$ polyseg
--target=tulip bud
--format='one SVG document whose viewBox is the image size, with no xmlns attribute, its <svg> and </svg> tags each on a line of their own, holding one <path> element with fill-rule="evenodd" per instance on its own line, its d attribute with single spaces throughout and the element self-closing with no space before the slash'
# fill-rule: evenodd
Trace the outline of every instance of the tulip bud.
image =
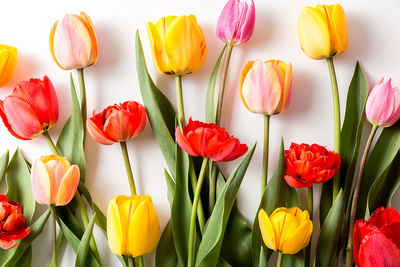
<svg viewBox="0 0 400 267">
<path fill-rule="evenodd" d="M 289 208 L 289 209 L 283 207 L 281 208 L 277 208 L 269 217 L 265 210 L 261 209 L 258 214 L 259 226 L 265 245 L 269 248 L 273 250 L 282 252 L 284 254 L 295 254 L 308 245 L 309 243 L 313 228 L 312 222 L 309 218 L 309 214 L 307 210 L 303 211 L 296 207 Z"/>
<path fill-rule="evenodd" d="M 17 61 L 17 49 L 13 47 L 5 45 L 0 45 L 0 87 L 1 87 L 8 83 L 11 79 L 14 73 L 16 67 Z"/>
<path fill-rule="evenodd" d="M 79 16 L 74 14 L 67 14 L 59 21 L 55 22 L 51 30 L 49 40 L 50 51 L 53 58 L 59 67 L 66 70 L 73 69 L 82 69 L 96 63 L 98 55 L 98 48 L 97 39 L 93 24 L 88 15 L 83 12 L 81 12 Z"/>
<path fill-rule="evenodd" d="M 348 46 L 348 35 L 347 24 L 343 8 L 338 3 L 333 5 L 318 5 L 314 8 L 308 7 L 303 8 L 300 14 L 298 27 L 300 44 L 302 49 L 306 55 L 313 59 L 326 59 L 344 52 Z"/>
<path fill-rule="evenodd" d="M 218 20 L 216 33 L 219 38 L 226 43 L 232 45 L 239 45 L 248 41 L 251 37 L 254 31 L 255 21 L 255 8 L 253 0 L 229 0 L 226 4 L 222 11 Z"/>
<path fill-rule="evenodd" d="M 367 119 L 371 124 L 382 127 L 387 127 L 391 126 L 396 123 L 400 116 L 400 91 L 398 87 L 391 87 L 391 79 L 385 82 L 383 78 L 374 86 L 369 95 L 366 104 L 366 108 L 365 110 Z"/>
<path fill-rule="evenodd" d="M 202 31 L 194 15 L 190 15 L 188 16 L 170 16 L 161 18 L 155 25 L 150 22 L 147 25 L 147 29 L 151 45 L 154 65 L 159 73 L 172 75 L 183 75 L 195 72 L 201 67 L 205 59 L 207 49 L 205 39 Z"/>
<path fill-rule="evenodd" d="M 246 108 L 252 112 L 267 115 L 277 114 L 286 110 L 290 102 L 291 87 L 292 71 L 292 67 L 291 63 L 287 64 L 278 60 L 273 60 L 262 62 L 259 60 L 248 62 L 243 69 L 240 78 L 240 93 L 242 101 Z"/>
<path fill-rule="evenodd" d="M 93 117 L 87 120 L 87 129 L 92 138 L 103 145 L 110 145 L 116 142 L 123 142 L 138 136 L 144 129 L 146 122 L 146 112 L 144 107 L 140 104 L 134 101 L 128 101 L 118 105 L 117 104 L 108 107 L 98 114 L 93 113 Z"/>
<path fill-rule="evenodd" d="M 71 201 L 75 194 L 80 180 L 80 173 L 78 165 L 71 165 L 67 158 L 62 157 L 55 155 L 49 156 L 42 156 L 34 162 L 32 169 L 31 176 L 32 191 L 36 201 L 40 204 L 46 204 L 48 205 L 53 204 L 57 206 L 62 206 L 66 205 Z"/>
<path fill-rule="evenodd" d="M 0 115 L 9 132 L 17 138 L 23 140 L 28 140 L 32 139 L 46 131 L 52 127 L 58 119 L 59 112 L 58 107 L 58 102 L 55 90 L 51 82 L 47 76 L 44 76 L 43 80 L 37 79 L 31 79 L 28 81 L 24 81 L 17 85 L 10 96 L 6 97 L 4 101 L 0 101 Z"/>
<path fill-rule="evenodd" d="M 108 207 L 107 218 L 107 234 L 109 246 L 113 254 L 136 257 L 149 253 L 157 246 L 160 236 L 160 228 L 158 218 L 151 199 L 149 195 L 144 196 L 136 195 L 128 196 L 120 195 L 112 199 Z"/>
</svg>

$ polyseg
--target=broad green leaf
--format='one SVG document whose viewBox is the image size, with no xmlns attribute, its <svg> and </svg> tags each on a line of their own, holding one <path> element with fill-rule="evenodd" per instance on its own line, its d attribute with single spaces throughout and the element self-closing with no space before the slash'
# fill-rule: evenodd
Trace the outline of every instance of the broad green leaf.
<svg viewBox="0 0 400 267">
<path fill-rule="evenodd" d="M 189 224 L 191 216 L 192 204 L 188 189 L 189 172 L 189 158 L 187 154 L 181 150 L 179 146 L 176 145 L 176 156 L 175 187 L 174 196 L 171 211 L 171 218 L 173 235 L 176 252 L 180 263 L 183 267 L 187 262 L 188 248 L 188 244 L 190 228 L 190 224 Z"/>
<path fill-rule="evenodd" d="M 23 255 L 21 256 L 19 261 L 17 262 L 15 266 L 22 267 L 31 267 L 32 259 L 32 248 L 30 245 L 25 251 Z"/>
<path fill-rule="evenodd" d="M 7 170 L 9 159 L 9 151 L 7 150 L 5 154 L 3 154 L 0 158 L 0 184 L 1 184 L 5 176 Z"/>
<path fill-rule="evenodd" d="M 226 44 L 220 53 L 213 70 L 211 74 L 208 86 L 206 98 L 206 112 L 205 116 L 207 124 L 208 123 L 215 123 L 216 118 L 215 109 L 215 87 L 218 74 L 219 67 L 223 56 L 225 52 L 227 46 Z"/>
<path fill-rule="evenodd" d="M 285 206 L 286 200 L 286 191 L 287 185 L 283 178 L 284 174 L 285 165 L 284 154 L 284 144 L 282 139 L 281 145 L 278 164 L 272 177 L 268 183 L 261 199 L 261 201 L 254 220 L 253 227 L 252 240 L 253 266 L 259 266 L 260 247 L 266 248 L 262 240 L 261 233 L 259 228 L 258 217 L 258 210 L 263 209 L 268 213 L 266 214 L 271 214 L 276 208 L 280 207 Z M 266 257 L 269 258 L 270 254 L 264 251 Z"/>
<path fill-rule="evenodd" d="M 8 199 L 19 202 L 23 208 L 23 213 L 29 226 L 35 211 L 35 200 L 32 192 L 31 183 L 31 178 L 29 170 L 25 160 L 19 150 L 17 149 L 12 158 L 9 164 L 7 169 L 6 180 L 8 189 L 7 194 Z"/>
<path fill-rule="evenodd" d="M 79 245 L 77 250 L 77 254 L 75 264 L 76 267 L 84 267 L 88 253 L 89 245 L 93 229 L 96 216 L 96 213 L 94 213 L 92 218 L 86 228 Z"/>
<path fill-rule="evenodd" d="M 220 253 L 225 231 L 232 208 L 236 198 L 236 196 L 248 166 L 253 155 L 256 144 L 249 151 L 246 156 L 237 168 L 233 172 L 230 176 L 218 197 L 213 211 L 208 221 L 199 246 L 196 258 L 195 266 L 197 267 L 216 266 L 218 262 Z"/>
<path fill-rule="evenodd" d="M 262 267 L 266 267 L 268 266 L 267 261 L 265 256 L 263 247 L 261 245 L 260 250 L 260 254 L 259 265 L 257 266 Z"/>
<path fill-rule="evenodd" d="M 165 228 L 158 244 L 156 253 L 155 266 L 158 267 L 173 267 L 177 266 L 178 259 L 175 250 L 174 242 L 173 237 L 172 226 L 171 219 L 167 224 Z"/>
<path fill-rule="evenodd" d="M 369 189 L 376 179 L 382 175 L 385 170 L 389 167 L 399 150 L 400 148 L 400 121 L 393 126 L 386 128 L 384 128 L 376 143 L 367 159 L 364 169 L 363 175 L 360 188 L 360 192 L 358 200 L 357 211 L 357 219 L 363 218 L 366 210 L 366 206 Z"/>
<path fill-rule="evenodd" d="M 318 240 L 316 252 L 316 261 L 315 266 L 322 267 L 328 266 L 326 267 L 332 266 L 332 262 L 337 261 L 338 251 L 338 247 L 341 230 L 344 218 L 344 197 L 343 190 L 341 189 L 327 216 L 321 229 L 320 235 Z"/>
<path fill-rule="evenodd" d="M 168 192 L 168 199 L 170 203 L 170 205 L 172 205 L 174 197 L 175 183 L 172 177 L 171 177 L 166 169 L 164 169 L 164 172 L 167 186 Z"/>
<path fill-rule="evenodd" d="M 79 101 L 78 100 L 75 88 L 73 79 L 71 73 L 70 78 L 71 93 L 72 103 L 72 113 L 70 117 L 64 126 L 61 132 L 57 141 L 57 148 L 61 155 L 68 158 L 71 163 L 78 165 L 80 170 L 81 180 L 84 184 L 85 179 L 86 169 L 86 164 L 84 150 L 83 140 L 84 132 Z"/>
<path fill-rule="evenodd" d="M 31 244 L 42 231 L 44 226 L 49 218 L 50 213 L 50 209 L 47 209 L 34 223 L 30 225 L 30 232 L 28 236 L 22 240 L 16 248 L 7 251 L 3 250 L 1 252 L 7 252 L 8 256 L 1 253 L 0 260 L 2 267 L 9 267 L 20 266 L 16 264 L 21 261 L 21 258 L 25 255 L 26 251 L 30 248 Z"/>
<path fill-rule="evenodd" d="M 137 73 L 139 81 L 139 85 L 144 104 L 151 127 L 171 173 L 175 173 L 175 144 L 174 140 L 175 126 L 175 121 L 176 113 L 172 105 L 162 92 L 156 86 L 148 73 L 145 59 L 138 31 L 136 34 L 136 61 Z"/>
</svg>

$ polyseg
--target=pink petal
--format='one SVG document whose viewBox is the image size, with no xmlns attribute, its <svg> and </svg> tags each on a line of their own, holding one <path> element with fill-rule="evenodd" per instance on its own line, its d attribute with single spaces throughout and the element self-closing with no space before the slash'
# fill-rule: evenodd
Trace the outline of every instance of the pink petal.
<svg viewBox="0 0 400 267">
<path fill-rule="evenodd" d="M 65 174 L 62 179 L 60 183 L 60 185 L 58 189 L 57 196 L 56 205 L 58 206 L 62 206 L 66 205 L 71 201 L 75 194 L 78 187 L 80 178 L 80 174 L 79 169 L 77 165 L 72 165 L 69 169 Z"/>
<path fill-rule="evenodd" d="M 45 164 L 39 159 L 34 162 L 31 173 L 31 182 L 33 194 L 36 201 L 40 204 L 50 204 L 51 202 L 51 187 L 52 187 L 49 175 L 48 174 Z"/>
</svg>

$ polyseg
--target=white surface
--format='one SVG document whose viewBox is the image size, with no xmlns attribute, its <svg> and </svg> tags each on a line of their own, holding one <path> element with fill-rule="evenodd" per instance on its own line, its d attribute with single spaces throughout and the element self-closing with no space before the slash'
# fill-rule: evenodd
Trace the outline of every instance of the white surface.
<svg viewBox="0 0 400 267">
<path fill-rule="evenodd" d="M 0 42 L 18 47 L 18 64 L 15 76 L 7 87 L 0 89 L 0 98 L 4 99 L 18 82 L 33 77 L 48 75 L 55 85 L 60 104 L 60 120 L 50 132 L 53 139 L 57 137 L 70 112 L 69 73 L 58 68 L 51 58 L 48 47 L 48 37 L 51 26 L 66 13 L 78 13 L 83 10 L 93 19 L 99 42 L 99 59 L 96 65 L 86 69 L 86 81 L 89 115 L 94 108 L 98 111 L 112 104 L 129 100 L 141 101 L 136 74 L 134 44 L 135 31 L 139 28 L 150 72 L 156 83 L 175 104 L 174 83 L 172 78 L 157 74 L 152 64 L 146 25 L 148 21 L 154 22 L 165 15 L 195 14 L 206 38 L 208 51 L 205 63 L 197 73 L 183 77 L 185 110 L 187 118 L 204 119 L 205 94 L 209 76 L 223 43 L 215 36 L 216 22 L 226 0 L 187 1 L 183 0 L 111 1 L 26 1 L 4 1 L 0 18 L 1 32 Z M 256 25 L 254 35 L 247 44 L 234 49 L 228 80 L 228 88 L 225 100 L 222 123 L 231 133 L 250 146 L 257 140 L 258 146 L 238 195 L 240 209 L 251 222 L 254 217 L 259 201 L 262 149 L 262 116 L 251 113 L 244 108 L 238 93 L 238 78 L 242 67 L 250 59 L 279 59 L 293 63 L 293 80 L 291 104 L 286 112 L 271 118 L 270 174 L 276 165 L 280 139 L 283 135 L 287 147 L 292 142 L 318 143 L 333 149 L 333 116 L 330 83 L 326 62 L 309 59 L 300 49 L 297 34 L 298 14 L 303 6 L 321 3 L 333 3 L 326 1 L 275 1 L 255 0 L 256 12 Z M 340 91 L 341 107 L 343 119 L 347 89 L 352 75 L 356 60 L 360 61 L 370 84 L 376 83 L 381 76 L 392 77 L 394 85 L 400 85 L 400 75 L 398 61 L 400 57 L 400 42 L 398 12 L 400 4 L 397 0 L 377 1 L 348 0 L 341 3 L 346 13 L 350 36 L 350 44 L 346 53 L 335 59 L 335 63 Z M 87 150 L 87 184 L 94 200 L 105 213 L 109 201 L 118 194 L 130 194 L 119 145 L 102 146 L 88 137 Z M 148 124 L 145 131 L 128 146 L 138 190 L 142 194 L 151 194 L 163 228 L 169 217 L 169 211 L 163 169 L 166 165 Z M 12 137 L 1 123 L 0 130 L 0 154 L 9 148 L 11 152 L 18 146 L 30 161 L 50 152 L 43 137 L 30 141 L 20 141 Z M 48 224 L 39 238 L 34 242 L 33 266 L 46 266 L 51 253 L 50 228 Z M 119 262 L 110 252 L 103 236 L 97 228 L 96 239 L 105 266 L 118 266 Z M 62 261 L 62 266 L 73 266 L 76 256 L 68 247 Z M 240 161 L 219 164 L 227 173 Z M 400 202 L 396 197 L 397 208 Z"/>
</svg>

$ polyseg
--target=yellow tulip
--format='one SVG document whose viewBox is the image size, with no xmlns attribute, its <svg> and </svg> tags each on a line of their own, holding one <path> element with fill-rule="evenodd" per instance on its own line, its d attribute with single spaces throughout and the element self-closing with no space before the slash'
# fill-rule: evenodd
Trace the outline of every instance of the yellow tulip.
<svg viewBox="0 0 400 267">
<path fill-rule="evenodd" d="M 346 20 L 343 8 L 338 3 L 333 5 L 318 5 L 314 8 L 308 7 L 303 8 L 300 14 L 298 27 L 300 44 L 306 55 L 313 59 L 326 59 L 342 53 L 347 49 L 349 40 Z"/>
<path fill-rule="evenodd" d="M 307 210 L 303 211 L 295 206 L 291 208 L 277 208 L 269 217 L 265 210 L 261 209 L 258 214 L 259 225 L 263 240 L 266 246 L 273 250 L 282 252 L 284 254 L 295 254 L 308 245 L 312 233 L 313 227 L 312 221 L 309 218 L 309 214 Z"/>
<path fill-rule="evenodd" d="M 154 64 L 157 70 L 161 73 L 171 75 L 182 75 L 191 73 L 197 71 L 204 62 L 206 54 L 206 42 L 202 31 L 193 14 L 188 16 L 169 16 L 159 19 L 155 25 L 150 22 L 147 25 L 147 29 L 152 50 Z"/>
<path fill-rule="evenodd" d="M 160 228 L 158 218 L 150 196 L 146 195 L 146 196 L 135 195 L 129 196 L 120 195 L 112 199 L 108 207 L 107 218 L 107 234 L 109 246 L 113 254 L 136 257 L 149 253 L 157 246 L 160 236 Z"/>
<path fill-rule="evenodd" d="M 4 85 L 10 81 L 14 73 L 16 67 L 17 59 L 17 49 L 13 47 L 5 45 L 0 44 L 0 87 L 4 86 Z"/>
</svg>

